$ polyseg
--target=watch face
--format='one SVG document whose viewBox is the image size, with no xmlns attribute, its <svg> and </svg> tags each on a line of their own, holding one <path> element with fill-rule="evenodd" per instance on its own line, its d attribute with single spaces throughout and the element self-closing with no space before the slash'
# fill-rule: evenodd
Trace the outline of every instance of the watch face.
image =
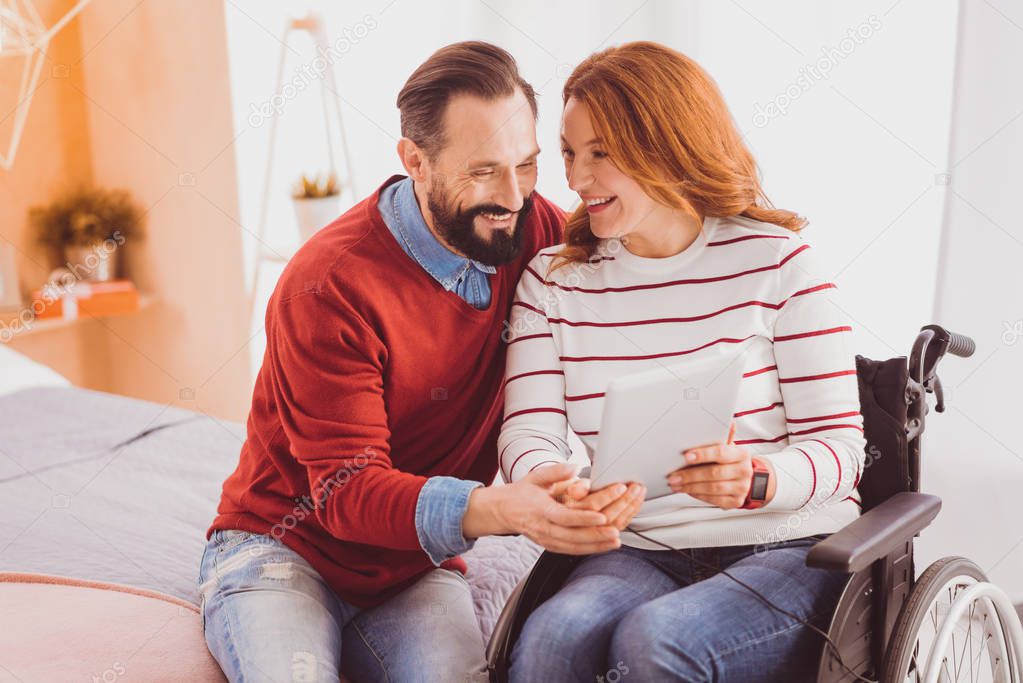
<svg viewBox="0 0 1023 683">
<path fill-rule="evenodd" d="M 755 472 L 753 476 L 750 498 L 754 500 L 762 501 L 766 498 L 769 475 L 767 472 Z"/>
</svg>

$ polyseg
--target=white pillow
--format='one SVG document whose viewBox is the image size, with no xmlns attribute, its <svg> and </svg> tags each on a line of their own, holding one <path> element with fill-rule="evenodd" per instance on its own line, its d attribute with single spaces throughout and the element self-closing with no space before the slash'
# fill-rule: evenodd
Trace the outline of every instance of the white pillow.
<svg viewBox="0 0 1023 683">
<path fill-rule="evenodd" d="M 46 365 L 36 362 L 0 343 L 0 395 L 12 393 L 22 389 L 39 386 L 70 386 L 70 381 Z"/>
</svg>

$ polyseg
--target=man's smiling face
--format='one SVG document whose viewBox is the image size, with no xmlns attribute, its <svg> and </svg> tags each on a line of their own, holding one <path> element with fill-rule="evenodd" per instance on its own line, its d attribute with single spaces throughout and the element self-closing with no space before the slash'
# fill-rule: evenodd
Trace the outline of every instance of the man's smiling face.
<svg viewBox="0 0 1023 683">
<path fill-rule="evenodd" d="M 417 169 L 409 168 L 416 185 L 416 195 L 427 224 L 450 249 L 481 263 L 497 266 L 512 260 L 520 254 L 522 242 L 522 227 L 532 207 L 531 196 L 536 185 L 538 148 L 534 115 L 524 94 L 518 89 L 511 95 L 490 100 L 468 94 L 453 96 L 444 110 L 443 139 L 431 155 L 418 148 L 417 152 L 423 156 Z"/>
</svg>

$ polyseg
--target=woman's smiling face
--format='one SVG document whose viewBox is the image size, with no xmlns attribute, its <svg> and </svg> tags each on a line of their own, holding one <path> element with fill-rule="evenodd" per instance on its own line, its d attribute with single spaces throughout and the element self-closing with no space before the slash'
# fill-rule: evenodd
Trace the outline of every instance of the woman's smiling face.
<svg viewBox="0 0 1023 683">
<path fill-rule="evenodd" d="M 623 237 L 635 231 L 647 218 L 665 208 L 654 201 L 644 192 L 639 184 L 616 167 L 608 157 L 602 142 L 594 130 L 587 106 L 574 98 L 567 101 L 563 114 L 561 132 L 562 152 L 567 180 L 571 189 L 578 193 L 583 203 L 587 205 L 591 231 L 598 238 Z"/>
</svg>

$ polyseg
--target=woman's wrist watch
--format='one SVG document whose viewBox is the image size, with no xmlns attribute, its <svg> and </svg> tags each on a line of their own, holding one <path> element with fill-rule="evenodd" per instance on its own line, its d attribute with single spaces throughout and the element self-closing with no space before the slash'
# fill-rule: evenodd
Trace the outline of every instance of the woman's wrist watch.
<svg viewBox="0 0 1023 683">
<path fill-rule="evenodd" d="M 750 489 L 742 506 L 742 509 L 756 509 L 762 507 L 765 503 L 769 486 L 770 474 L 770 470 L 766 464 L 761 460 L 753 457 L 751 461 L 753 468 L 753 472 Z"/>
</svg>

